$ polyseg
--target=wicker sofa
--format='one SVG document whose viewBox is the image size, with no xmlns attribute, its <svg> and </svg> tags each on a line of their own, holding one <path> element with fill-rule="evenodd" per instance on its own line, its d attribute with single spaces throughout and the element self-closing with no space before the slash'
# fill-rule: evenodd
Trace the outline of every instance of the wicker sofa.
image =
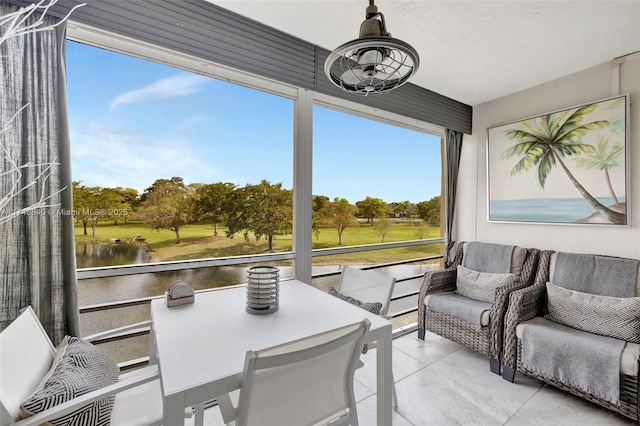
<svg viewBox="0 0 640 426">
<path fill-rule="evenodd" d="M 543 251 L 541 255 L 534 285 L 512 292 L 504 322 L 503 377 L 513 383 L 517 371 L 600 405 L 636 421 L 640 419 L 639 410 L 638 378 L 640 341 L 640 273 L 638 260 L 595 255 L 574 254 Z"/>
<path fill-rule="evenodd" d="M 503 319 L 506 309 L 510 292 L 533 284 L 540 251 L 533 249 L 479 242 L 460 242 L 451 265 L 447 269 L 425 273 L 418 300 L 418 337 L 424 340 L 427 330 L 465 346 L 489 358 L 491 371 L 500 375 L 503 329 Z M 503 252 L 502 267 L 506 267 L 506 273 L 515 273 L 511 282 L 490 290 L 489 297 L 482 301 L 462 291 L 457 284 L 460 270 L 464 270 L 465 260 L 473 264 L 472 270 L 488 275 L 497 272 L 495 265 L 484 268 L 483 259 L 492 264 L 496 260 L 489 258 Z M 482 312 L 479 321 L 465 313 L 470 311 Z M 474 262 L 469 261 L 474 251 L 481 254 Z M 443 301 L 454 308 L 442 308 Z M 482 255 L 485 250 L 488 257 Z"/>
</svg>

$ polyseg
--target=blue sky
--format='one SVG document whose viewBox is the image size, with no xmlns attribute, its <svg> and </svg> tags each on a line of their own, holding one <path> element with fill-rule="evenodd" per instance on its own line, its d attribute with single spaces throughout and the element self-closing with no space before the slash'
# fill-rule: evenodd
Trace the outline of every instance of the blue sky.
<svg viewBox="0 0 640 426">
<path fill-rule="evenodd" d="M 188 183 L 232 182 L 240 186 L 266 179 L 273 183 L 280 182 L 287 188 L 292 188 L 293 124 L 293 101 L 280 97 L 120 54 L 68 41 L 67 58 L 67 80 L 73 180 L 81 180 L 85 186 L 132 187 L 141 192 L 157 179 L 181 176 Z M 389 202 L 409 200 L 416 203 L 440 194 L 440 146 L 438 137 L 376 122 L 315 106 L 314 113 L 313 194 L 331 197 L 342 197 L 354 203 L 370 195 Z"/>
</svg>

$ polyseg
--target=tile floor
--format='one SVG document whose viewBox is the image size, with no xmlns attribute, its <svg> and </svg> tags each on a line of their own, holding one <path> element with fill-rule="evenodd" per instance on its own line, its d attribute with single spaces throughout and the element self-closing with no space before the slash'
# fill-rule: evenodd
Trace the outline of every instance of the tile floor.
<svg viewBox="0 0 640 426">
<path fill-rule="evenodd" d="M 393 426 L 443 425 L 492 425 L 525 426 L 532 425 L 593 426 L 635 425 L 635 422 L 518 373 L 513 384 L 490 372 L 488 360 L 474 352 L 439 336 L 428 333 L 424 342 L 416 337 L 418 333 L 414 332 L 393 340 L 393 366 L 399 405 L 393 416 Z M 372 426 L 376 424 L 375 375 L 375 350 L 371 350 L 362 358 L 366 366 L 356 372 L 355 392 L 358 403 L 360 426 Z M 223 425 L 219 410 L 214 407 L 205 411 L 205 426 Z M 186 420 L 189 426 L 194 420 Z"/>
</svg>

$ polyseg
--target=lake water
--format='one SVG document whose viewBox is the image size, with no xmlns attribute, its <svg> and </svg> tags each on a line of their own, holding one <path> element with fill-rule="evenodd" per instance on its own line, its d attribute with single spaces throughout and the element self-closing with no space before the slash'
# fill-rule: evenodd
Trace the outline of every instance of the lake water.
<svg viewBox="0 0 640 426">
<path fill-rule="evenodd" d="M 119 242 L 117 243 L 86 243 L 76 244 L 76 258 L 77 268 L 102 267 L 129 264 L 137 264 L 149 262 L 149 248 L 147 244 L 143 242 Z"/>
<path fill-rule="evenodd" d="M 594 208 L 583 198 L 579 198 L 547 199 L 511 200 L 494 200 L 490 202 L 490 215 L 489 220 L 504 221 L 533 222 L 570 223 L 587 217 L 595 212 Z M 598 197 L 597 200 L 605 206 L 610 206 L 615 204 L 612 197 Z M 626 200 L 622 197 L 618 202 L 623 202 Z"/>
</svg>

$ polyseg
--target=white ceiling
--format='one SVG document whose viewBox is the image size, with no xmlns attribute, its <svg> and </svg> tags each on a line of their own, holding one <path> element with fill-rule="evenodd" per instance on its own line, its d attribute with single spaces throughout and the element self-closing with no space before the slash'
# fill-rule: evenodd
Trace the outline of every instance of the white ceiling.
<svg viewBox="0 0 640 426">
<path fill-rule="evenodd" d="M 523 0 L 483 1 L 461 0 L 377 0 L 376 4 L 385 17 L 387 29 L 392 35 L 413 45 L 420 55 L 421 63 L 412 83 L 473 106 L 603 63 L 624 55 L 640 51 L 640 0 L 600 0 L 594 1 L 572 0 L 537 1 Z M 347 41 L 357 38 L 360 24 L 364 19 L 367 0 L 209 0 L 218 5 L 330 50 Z"/>
</svg>

